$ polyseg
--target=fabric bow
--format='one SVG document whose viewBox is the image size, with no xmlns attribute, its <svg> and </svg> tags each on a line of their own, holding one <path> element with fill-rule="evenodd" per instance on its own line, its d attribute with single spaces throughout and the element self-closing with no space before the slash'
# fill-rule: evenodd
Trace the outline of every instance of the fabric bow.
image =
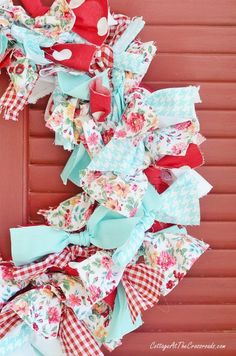
<svg viewBox="0 0 236 356">
<path fill-rule="evenodd" d="M 106 208 L 101 206 L 99 206 L 90 217 L 87 224 L 87 229 L 79 233 L 70 234 L 62 230 L 56 229 L 52 227 L 42 225 L 17 228 L 10 229 L 12 249 L 12 254 L 13 260 L 16 265 L 21 265 L 30 263 L 43 257 L 51 253 L 60 253 L 68 244 L 72 244 L 84 246 L 89 246 L 91 242 L 93 245 L 107 249 L 117 248 L 117 247 L 122 245 L 128 238 L 135 226 L 144 213 L 140 210 L 134 217 L 127 219 L 121 215 Z M 20 248 L 24 244 L 24 249 Z"/>
<path fill-rule="evenodd" d="M 158 271 L 154 268 L 145 264 L 129 265 L 124 269 L 116 266 L 109 253 L 101 251 L 82 262 L 73 262 L 69 263 L 69 266 L 77 270 L 82 281 L 86 289 L 91 293 L 91 291 L 96 291 L 94 302 L 98 301 L 112 291 L 121 282 L 122 283 L 126 294 L 128 305 L 133 323 L 135 322 L 137 317 L 141 312 L 141 310 L 145 310 L 151 307 L 158 302 L 160 295 L 160 289 L 162 284 L 163 276 L 162 272 Z"/>
<path fill-rule="evenodd" d="M 61 251 L 69 244 L 75 244 L 87 246 L 91 243 L 99 247 L 107 249 L 117 249 L 113 257 L 116 263 L 121 266 L 127 265 L 131 260 L 143 241 L 145 232 L 151 227 L 155 220 L 170 223 L 188 225 L 195 225 L 199 224 L 200 218 L 198 192 L 196 188 L 198 183 L 193 175 L 186 172 L 177 178 L 171 186 L 163 194 L 158 194 L 150 184 L 144 197 L 140 209 L 136 210 L 134 215 L 128 219 L 116 212 L 102 206 L 98 206 L 87 222 L 87 230 L 79 233 L 72 234 L 47 226 L 36 226 L 11 229 L 12 256 L 15 263 L 20 265 L 30 263 L 50 253 L 57 253 Z M 25 247 L 24 251 L 20 247 L 23 243 Z M 44 239 L 44 243 L 42 245 L 42 239 Z"/>
</svg>

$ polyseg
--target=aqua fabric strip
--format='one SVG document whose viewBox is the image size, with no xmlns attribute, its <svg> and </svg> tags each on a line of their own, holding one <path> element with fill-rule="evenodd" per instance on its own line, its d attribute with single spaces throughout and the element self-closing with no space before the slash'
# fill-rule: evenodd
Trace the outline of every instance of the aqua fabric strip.
<svg viewBox="0 0 236 356">
<path fill-rule="evenodd" d="M 143 28 L 145 24 L 145 21 L 140 17 L 135 19 L 128 25 L 128 27 L 122 35 L 116 42 L 113 47 L 114 52 L 120 53 L 126 50 L 127 48 L 130 44 L 135 38 L 138 34 Z"/>
<path fill-rule="evenodd" d="M 145 56 L 144 54 L 138 54 L 132 53 L 125 52 L 121 53 L 114 53 L 114 67 L 115 67 L 120 70 L 127 71 L 138 74 L 142 74 L 145 73 L 146 69 Z"/>
<path fill-rule="evenodd" d="M 192 118 L 197 119 L 195 109 L 195 103 L 200 103 L 201 101 L 199 94 L 199 87 L 189 86 L 188 87 L 172 88 L 158 90 L 146 97 L 145 102 L 148 105 L 152 106 L 155 110 L 158 116 L 163 116 L 167 121 L 164 126 L 168 126 L 183 121 L 181 122 L 187 121 Z M 177 118 L 182 120 L 176 122 L 174 119 Z"/>
<path fill-rule="evenodd" d="M 137 169 L 141 170 L 144 166 L 145 149 L 142 141 L 135 147 L 130 138 L 120 140 L 118 139 L 113 139 L 103 148 L 99 154 L 94 157 L 88 167 L 88 170 L 97 171 L 111 171 L 115 172 L 119 174 L 130 175 L 134 175 Z"/>
<path fill-rule="evenodd" d="M 45 57 L 44 51 L 39 47 L 49 47 L 53 45 L 55 41 L 42 35 L 38 34 L 37 33 L 33 31 L 17 25 L 13 24 L 11 28 L 11 33 L 12 35 L 18 42 L 22 44 L 27 57 L 28 58 L 32 60 L 35 64 L 46 65 L 50 63 Z"/>
<path fill-rule="evenodd" d="M 90 91 L 89 87 L 91 82 L 95 80 L 97 78 L 102 78 L 102 82 L 103 86 L 109 88 L 109 86 L 108 71 L 106 70 L 101 73 L 100 73 L 95 77 L 91 78 L 91 77 L 85 74 L 75 75 L 65 72 L 58 72 L 58 81 L 60 88 L 61 89 L 63 93 L 82 100 L 89 100 L 90 96 Z"/>
<path fill-rule="evenodd" d="M 141 208 L 135 217 L 127 219 L 120 214 L 110 210 L 102 206 L 99 206 L 90 217 L 87 224 L 87 230 L 77 233 L 70 234 L 62 230 L 57 229 L 50 226 L 42 225 L 17 228 L 10 228 L 12 256 L 14 263 L 18 266 L 31 263 L 51 253 L 60 253 L 64 248 L 70 244 L 73 244 L 81 246 L 89 246 L 91 243 L 98 247 L 106 249 L 113 249 L 125 244 L 137 224 L 143 216 L 143 212 Z M 24 249 L 20 248 L 24 245 Z"/>
<path fill-rule="evenodd" d="M 11 353 L 22 347 L 22 346 L 28 342 L 33 332 L 32 329 L 25 324 L 22 325 L 15 330 L 14 330 L 8 335 L 2 339 L 0 341 L 0 355 L 3 356 L 11 355 Z"/>
<path fill-rule="evenodd" d="M 2 33 L 0 33 L 0 55 L 4 55 L 6 51 L 8 44 L 8 40 L 6 36 Z"/>
<path fill-rule="evenodd" d="M 133 324 L 128 306 L 126 295 L 122 283 L 120 282 L 117 288 L 117 293 L 116 298 L 111 320 L 108 327 L 106 341 L 107 342 L 114 340 L 117 341 L 121 339 L 125 335 L 133 331 L 142 325 L 143 323 L 141 316 L 139 315 Z"/>
<path fill-rule="evenodd" d="M 74 146 L 75 145 L 68 140 L 63 137 L 60 133 L 56 131 L 55 134 L 55 145 L 62 146 L 63 146 L 64 150 L 69 150 L 69 151 L 73 150 Z"/>
<path fill-rule="evenodd" d="M 61 178 L 64 184 L 67 184 L 68 179 L 74 183 L 75 185 L 80 186 L 80 181 L 79 172 L 87 167 L 91 161 L 89 156 L 87 152 L 82 143 L 79 144 L 79 145 L 75 147 L 61 174 Z"/>
</svg>

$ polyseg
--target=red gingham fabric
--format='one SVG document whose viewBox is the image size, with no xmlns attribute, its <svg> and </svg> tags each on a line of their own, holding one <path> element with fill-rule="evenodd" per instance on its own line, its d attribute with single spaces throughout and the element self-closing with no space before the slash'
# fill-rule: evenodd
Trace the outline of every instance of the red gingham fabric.
<svg viewBox="0 0 236 356">
<path fill-rule="evenodd" d="M 94 75 L 98 72 L 102 72 L 106 69 L 108 68 L 112 68 L 113 66 L 114 59 L 113 55 L 113 51 L 111 47 L 105 44 L 98 48 L 98 49 L 95 53 L 93 58 L 90 64 L 89 72 L 93 75 Z"/>
<path fill-rule="evenodd" d="M 75 245 L 67 247 L 59 254 L 52 254 L 48 256 L 45 260 L 20 267 L 13 267 L 13 276 L 14 280 L 31 280 L 37 276 L 42 274 L 50 268 L 53 267 L 57 267 L 63 270 L 68 264 L 68 263 L 74 260 L 78 257 L 89 257 L 95 253 L 99 250 L 97 247 L 93 246 L 85 248 Z"/>
<path fill-rule="evenodd" d="M 124 15 L 120 14 L 113 14 L 113 17 L 114 19 L 117 23 L 117 25 L 111 26 L 110 29 L 109 34 L 105 42 L 111 46 L 113 46 L 116 42 L 121 36 L 127 28 L 130 22 L 130 18 Z"/>
<path fill-rule="evenodd" d="M 103 354 L 100 349 L 98 344 L 93 337 L 82 321 L 78 320 L 71 308 L 64 306 L 61 320 L 60 325 L 58 336 L 61 340 L 63 350 L 67 356 L 102 356 Z M 11 329 L 16 327 L 24 321 L 12 310 L 10 309 L 0 314 L 0 339 L 7 335 L 7 333 L 11 331 Z"/>
<path fill-rule="evenodd" d="M 0 339 L 2 339 L 7 333 L 11 331 L 11 329 L 16 327 L 17 326 L 22 323 L 22 321 L 21 319 L 14 311 L 10 310 L 5 310 L 7 311 L 2 310 L 0 314 Z"/>
<path fill-rule="evenodd" d="M 131 313 L 132 321 L 135 322 L 136 318 L 140 314 L 141 310 L 146 310 L 151 307 L 155 305 L 159 300 L 160 296 L 160 290 L 164 277 L 163 273 L 157 270 L 152 267 L 141 263 L 137 265 L 128 266 L 125 271 L 123 275 L 122 281 L 125 291 L 127 297 L 128 305 L 129 309 Z"/>
<path fill-rule="evenodd" d="M 33 89 L 35 82 L 35 80 L 33 83 L 29 84 L 28 89 L 27 95 L 23 97 L 17 96 L 16 93 L 13 83 L 11 82 L 3 95 L 0 100 L 0 112 L 4 110 L 4 116 L 5 120 L 10 120 L 17 121 L 18 119 L 19 114 L 24 108 L 28 101 L 28 99 Z"/>
<path fill-rule="evenodd" d="M 71 308 L 64 307 L 63 313 L 62 320 L 60 324 L 59 334 L 62 344 L 63 350 L 67 356 L 102 356 L 103 354 L 100 349 L 99 346 L 82 321 L 78 320 Z"/>
</svg>

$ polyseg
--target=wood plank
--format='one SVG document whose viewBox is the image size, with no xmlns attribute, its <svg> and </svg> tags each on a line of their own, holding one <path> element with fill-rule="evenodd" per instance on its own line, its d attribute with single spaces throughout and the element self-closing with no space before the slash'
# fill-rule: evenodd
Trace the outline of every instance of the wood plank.
<svg viewBox="0 0 236 356">
<path fill-rule="evenodd" d="M 0 224 L 1 228 L 0 249 L 0 255 L 2 254 L 3 258 L 10 258 L 10 248 L 9 229 L 11 226 L 20 225 L 24 222 L 25 216 L 25 192 L 26 164 L 25 160 L 26 152 L 26 142 L 24 121 L 23 120 L 24 114 L 21 113 L 18 122 L 6 121 L 2 119 L 2 114 L 0 118 L 0 158 L 1 166 L 0 189 Z M 9 82 L 8 78 L 5 75 L 1 74 L 0 81 L 0 97 L 1 97 Z"/>
<path fill-rule="evenodd" d="M 158 53 L 203 53 L 201 54 L 210 53 L 236 53 L 236 45 L 235 41 L 236 33 L 236 26 L 198 26 L 190 25 L 186 26 L 180 25 L 158 25 L 146 25 L 140 34 L 141 41 L 147 41 L 154 40 L 157 45 Z"/>
<path fill-rule="evenodd" d="M 140 0 L 137 0 L 133 2 L 126 0 L 117 1 L 115 0 L 111 0 L 110 3 L 112 11 L 116 13 L 123 13 L 129 16 L 143 16 L 145 20 L 148 24 L 159 24 L 169 25 L 181 24 L 200 25 L 198 24 L 207 25 L 235 25 L 236 17 L 235 0 L 200 0 L 196 1 L 192 0 L 149 0 L 148 2 Z"/>
<path fill-rule="evenodd" d="M 216 250 L 208 249 L 195 263 L 191 269 L 188 273 L 188 276 L 195 277 L 236 277 L 236 250 Z"/>
<path fill-rule="evenodd" d="M 200 86 L 200 95 L 202 99 L 202 104 L 197 104 L 197 108 L 201 110 L 236 110 L 236 98 L 235 94 L 236 90 L 236 83 L 217 83 L 201 82 L 192 80 L 190 81 L 182 81 L 176 82 L 172 81 L 170 82 L 166 81 L 164 82 L 144 81 L 141 83 L 149 89 L 149 90 L 153 91 L 166 88 L 177 87 L 182 87 L 188 85 L 193 85 Z"/>
<path fill-rule="evenodd" d="M 116 348 L 111 354 L 115 356 L 125 356 L 129 355 L 132 356 L 155 355 L 192 356 L 213 356 L 235 356 L 236 348 L 236 331 L 206 332 L 197 331 L 195 332 L 183 332 L 179 331 L 163 332 L 151 332 L 143 331 L 142 327 L 136 331 L 125 336 L 122 341 L 122 345 Z M 110 355 L 110 352 L 103 347 L 102 350 L 106 356 Z M 171 315 L 169 321 L 171 324 Z"/>
<path fill-rule="evenodd" d="M 201 145 L 201 149 L 203 153 L 205 160 L 206 165 L 210 165 L 229 166 L 236 165 L 236 139 L 226 138 L 228 139 L 222 138 L 218 139 L 212 138 L 213 139 L 209 138 Z"/>
<path fill-rule="evenodd" d="M 65 186 L 60 177 L 60 175 L 64 167 L 63 166 L 49 165 L 29 165 L 28 169 L 29 171 L 29 189 L 31 192 L 60 193 L 65 193 L 67 192 L 75 195 L 78 191 L 78 187 L 69 181 Z"/>
<path fill-rule="evenodd" d="M 54 143 L 54 139 L 52 138 L 36 138 L 33 137 L 29 138 L 29 162 L 32 163 L 39 163 L 37 164 L 45 163 L 43 164 L 65 165 L 65 164 L 68 159 L 70 155 L 70 151 L 65 151 L 62 146 L 56 146 Z"/>
<path fill-rule="evenodd" d="M 235 329 L 236 323 L 236 304 L 228 305 L 218 305 L 157 305 L 153 308 L 150 309 L 145 312 L 143 317 L 144 323 L 142 327 L 142 331 L 146 332 L 155 331 L 173 331 L 193 332 L 200 331 L 225 331 Z"/>
<path fill-rule="evenodd" d="M 198 117 L 200 122 L 201 133 L 208 138 L 231 138 L 236 137 L 236 111 L 218 110 L 197 110 Z M 204 96 L 202 100 L 205 100 Z"/>
<path fill-rule="evenodd" d="M 202 221 L 200 226 L 191 227 L 187 227 L 188 233 L 193 236 L 197 238 L 202 239 L 209 244 L 212 249 L 236 249 L 236 221 L 229 222 L 219 221 Z"/>
<path fill-rule="evenodd" d="M 219 82 L 223 81 L 234 82 L 236 79 L 236 68 L 235 55 L 209 54 L 203 54 L 163 53 L 159 53 L 153 60 L 149 70 L 145 77 L 145 81 L 193 81 L 191 82 L 200 81 L 208 81 Z"/>
<path fill-rule="evenodd" d="M 54 137 L 54 131 L 53 131 L 49 129 L 45 126 L 44 114 L 45 108 L 43 109 L 37 109 L 33 106 L 29 106 L 29 136 L 42 137 Z"/>
<path fill-rule="evenodd" d="M 226 304 L 235 303 L 236 297 L 236 278 L 216 278 L 212 277 L 198 278 L 185 277 L 174 290 L 164 297 L 161 297 L 160 304 L 162 305 L 179 304 Z"/>
<path fill-rule="evenodd" d="M 222 166 L 224 167 L 212 166 L 203 166 L 197 169 L 198 174 L 199 173 L 207 180 L 213 185 L 213 190 L 212 188 L 211 193 L 236 193 L 236 166 L 234 167 L 228 167 Z"/>
<path fill-rule="evenodd" d="M 64 151 L 62 147 L 54 145 L 54 141 L 53 138 L 37 137 L 29 137 L 29 159 L 31 164 L 45 164 L 64 165 L 70 155 L 70 151 Z M 236 139 L 217 139 L 209 138 L 201 146 L 205 159 L 207 165 L 225 165 L 229 166 L 236 165 Z"/>
<path fill-rule="evenodd" d="M 203 221 L 235 221 L 236 219 L 236 208 L 235 210 L 236 202 L 236 194 L 212 194 L 212 193 L 200 199 L 201 215 L 202 222 Z"/>
</svg>

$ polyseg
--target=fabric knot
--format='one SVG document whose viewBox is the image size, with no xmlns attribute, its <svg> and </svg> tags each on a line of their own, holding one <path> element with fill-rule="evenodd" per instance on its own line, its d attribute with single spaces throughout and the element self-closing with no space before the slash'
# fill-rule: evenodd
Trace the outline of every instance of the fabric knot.
<svg viewBox="0 0 236 356">
<path fill-rule="evenodd" d="M 92 236 L 91 235 L 86 229 L 85 231 L 83 231 L 78 234 L 69 234 L 69 241 L 67 241 L 71 244 L 83 246 L 88 246 L 90 245 Z"/>
</svg>

